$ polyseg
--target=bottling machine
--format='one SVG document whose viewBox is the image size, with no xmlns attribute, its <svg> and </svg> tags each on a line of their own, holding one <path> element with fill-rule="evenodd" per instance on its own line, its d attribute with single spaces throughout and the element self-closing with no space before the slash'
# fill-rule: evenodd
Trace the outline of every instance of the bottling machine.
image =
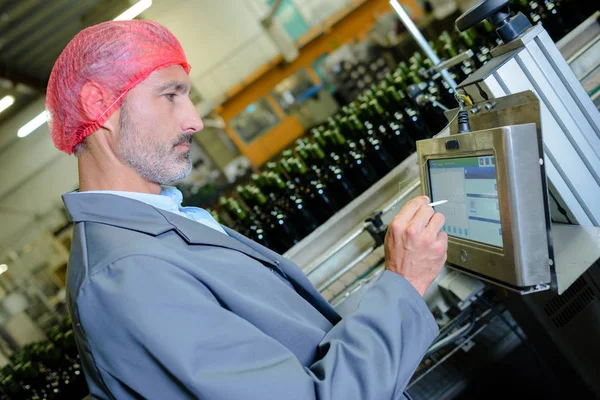
<svg viewBox="0 0 600 400">
<path fill-rule="evenodd" d="M 435 137 L 418 143 L 419 150 L 325 224 L 287 252 L 286 256 L 298 263 L 316 286 L 344 313 L 352 309 L 371 280 L 376 278 L 382 267 L 385 225 L 405 201 L 421 193 L 429 195 L 434 200 L 449 200 L 436 209 L 446 215 L 444 230 L 450 235 L 447 268 L 424 297 L 442 327 L 442 333 L 428 354 L 438 350 L 457 337 L 461 337 L 458 348 L 465 350 L 482 328 L 474 322 L 485 320 L 486 312 L 474 315 L 472 323 L 452 323 L 487 290 L 492 291 L 515 320 L 539 359 L 558 382 L 578 383 L 600 397 L 600 347 L 596 344 L 600 328 L 600 128 L 600 113 L 563 55 L 571 60 L 591 45 L 583 43 L 574 51 L 563 41 L 558 48 L 541 25 L 532 26 L 523 14 L 511 15 L 508 0 L 483 0 L 456 20 L 456 29 L 463 31 L 486 19 L 492 22 L 504 44 L 492 50 L 493 59 L 463 82 L 456 84 L 446 73 L 442 74 L 460 95 L 457 109 L 445 112 L 450 124 Z M 440 73 L 452 64 L 452 59 L 441 64 L 398 1 L 391 0 L 390 4 Z M 409 386 L 409 393 L 434 366 L 425 362 Z M 597 27 L 598 13 L 585 23 L 587 35 Z M 600 37 L 597 33 L 586 42 L 595 44 Z M 442 358 L 442 362 L 459 350 L 452 350 Z"/>
</svg>

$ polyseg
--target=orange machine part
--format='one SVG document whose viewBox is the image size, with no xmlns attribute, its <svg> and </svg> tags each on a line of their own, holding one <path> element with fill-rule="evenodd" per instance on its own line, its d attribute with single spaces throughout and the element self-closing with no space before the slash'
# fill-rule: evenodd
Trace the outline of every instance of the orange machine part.
<svg viewBox="0 0 600 400">
<path fill-rule="evenodd" d="M 297 41 L 301 50 L 298 58 L 291 63 L 285 65 L 280 54 L 227 92 L 227 98 L 220 107 L 220 114 L 227 123 L 248 106 L 262 97 L 266 98 L 281 119 L 279 124 L 249 144 L 245 143 L 228 124 L 226 130 L 230 137 L 243 154 L 256 166 L 260 166 L 276 155 L 304 133 L 304 129 L 300 122 L 293 116 L 285 114 L 271 97 L 270 92 L 279 82 L 302 68 L 306 69 L 313 79 L 316 75 L 310 66 L 315 59 L 351 41 L 364 40 L 368 31 L 379 16 L 392 10 L 387 0 L 355 0 L 346 7 L 353 8 L 344 18 L 339 17 L 349 11 L 343 8 L 321 25 L 313 28 Z M 415 18 L 421 17 L 423 13 L 415 0 L 403 0 L 401 3 L 412 11 Z"/>
</svg>

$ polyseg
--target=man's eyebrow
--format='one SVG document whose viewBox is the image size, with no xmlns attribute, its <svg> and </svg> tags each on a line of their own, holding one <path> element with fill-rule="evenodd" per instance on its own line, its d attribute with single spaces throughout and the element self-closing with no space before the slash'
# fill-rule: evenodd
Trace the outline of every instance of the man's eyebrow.
<svg viewBox="0 0 600 400">
<path fill-rule="evenodd" d="M 173 90 L 178 93 L 184 94 L 188 94 L 190 91 L 191 87 L 188 83 L 180 81 L 169 81 L 162 84 L 157 87 L 157 93 L 161 93 L 167 90 Z"/>
</svg>

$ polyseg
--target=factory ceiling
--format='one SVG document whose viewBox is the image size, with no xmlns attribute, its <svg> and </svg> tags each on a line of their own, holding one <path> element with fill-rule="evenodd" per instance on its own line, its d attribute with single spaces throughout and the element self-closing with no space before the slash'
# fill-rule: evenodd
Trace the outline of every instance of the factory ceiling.
<svg viewBox="0 0 600 400">
<path fill-rule="evenodd" d="M 0 114 L 0 123 L 5 121 L 34 99 L 45 91 L 50 72 L 55 61 L 68 42 L 81 30 L 88 26 L 104 21 L 111 20 L 131 6 L 129 0 L 0 0 L 0 99 L 9 95 L 14 97 L 14 104 Z"/>
</svg>

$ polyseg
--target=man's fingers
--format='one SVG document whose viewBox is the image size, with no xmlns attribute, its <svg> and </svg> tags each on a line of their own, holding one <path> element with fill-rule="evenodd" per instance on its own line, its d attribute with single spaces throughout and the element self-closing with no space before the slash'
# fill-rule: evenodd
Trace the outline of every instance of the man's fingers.
<svg viewBox="0 0 600 400">
<path fill-rule="evenodd" d="M 440 231 L 445 222 L 445 216 L 440 213 L 435 213 L 431 219 L 430 220 L 425 229 L 424 233 L 433 237 L 437 237 L 437 235 Z"/>
<path fill-rule="evenodd" d="M 421 205 L 416 213 L 412 219 L 410 223 L 410 228 L 408 229 L 415 230 L 411 233 L 419 233 L 423 231 L 427 225 L 434 214 L 434 209 L 426 204 Z"/>
<path fill-rule="evenodd" d="M 421 206 L 430 202 L 429 198 L 425 196 L 420 196 L 413 199 L 406 203 L 400 212 L 398 213 L 394 219 L 394 224 L 397 226 L 406 226 L 413 218 Z"/>
<path fill-rule="evenodd" d="M 444 244 L 444 252 L 447 252 L 448 246 L 448 235 L 444 232 L 439 232 L 436 239 Z"/>
<path fill-rule="evenodd" d="M 438 249 L 434 249 L 434 251 L 439 251 L 439 255 L 445 257 L 447 256 L 448 240 L 448 236 L 445 232 L 441 231 L 437 233 L 436 242 L 436 247 L 439 246 Z"/>
</svg>

